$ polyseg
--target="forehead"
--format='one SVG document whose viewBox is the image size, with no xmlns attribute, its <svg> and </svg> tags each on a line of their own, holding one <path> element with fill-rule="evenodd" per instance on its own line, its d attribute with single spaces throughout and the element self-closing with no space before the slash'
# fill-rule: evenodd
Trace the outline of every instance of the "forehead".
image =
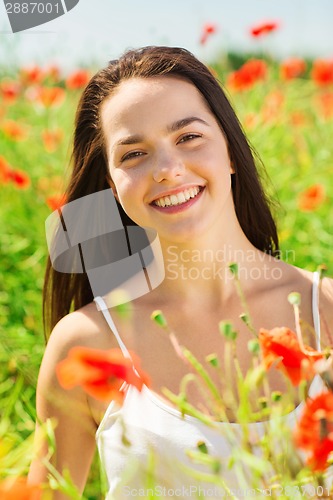
<svg viewBox="0 0 333 500">
<path fill-rule="evenodd" d="M 101 110 L 102 125 L 104 129 L 107 127 L 108 131 L 119 131 L 119 127 L 132 125 L 136 125 L 142 127 L 147 119 L 162 121 L 169 121 L 174 118 L 184 118 L 184 116 L 195 115 L 200 111 L 205 114 L 211 114 L 208 105 L 199 90 L 190 82 L 180 78 L 168 76 L 157 76 L 159 77 L 141 78 L 133 78 L 121 83 L 114 93 L 103 103 Z"/>
</svg>

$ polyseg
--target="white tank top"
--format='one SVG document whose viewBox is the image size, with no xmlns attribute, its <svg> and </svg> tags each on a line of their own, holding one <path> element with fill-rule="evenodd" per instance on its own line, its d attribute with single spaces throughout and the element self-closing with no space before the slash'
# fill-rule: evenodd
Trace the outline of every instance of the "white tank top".
<svg viewBox="0 0 333 500">
<path fill-rule="evenodd" d="M 237 448 L 240 442 L 241 428 L 240 424 L 217 422 L 212 429 L 203 424 L 197 419 L 188 415 L 182 416 L 178 410 L 165 403 L 145 385 L 140 393 L 131 385 L 127 390 L 122 407 L 112 400 L 96 433 L 96 439 L 102 465 L 106 473 L 108 485 L 108 499 L 127 499 L 132 497 L 147 498 L 153 493 L 160 498 L 199 498 L 220 499 L 227 496 L 227 487 L 231 488 L 236 498 L 246 498 L 246 485 L 241 485 L 241 480 L 234 468 L 228 469 L 228 460 L 232 450 L 237 459 Z M 196 450 L 198 442 L 205 442 L 209 455 L 222 459 L 223 471 L 218 475 L 225 480 L 226 486 L 218 485 L 196 478 L 192 471 L 192 476 L 183 471 L 187 469 L 210 473 L 211 469 L 207 466 L 195 464 L 187 455 L 187 450 Z M 320 323 L 318 301 L 319 273 L 313 273 L 312 300 L 313 321 L 316 334 L 317 348 L 320 351 Z M 106 305 L 101 297 L 96 297 L 95 301 L 101 310 L 125 357 L 130 357 L 127 349 L 121 339 Z M 250 434 L 250 439 L 256 439 L 270 429 L 273 433 L 274 420 L 247 424 Z M 282 417 L 287 425 L 293 427 L 303 407 L 303 401 L 294 411 Z M 312 397 L 322 389 L 321 377 L 316 376 L 312 382 L 309 393 Z M 149 480 L 148 469 L 154 476 L 154 480 Z"/>
</svg>

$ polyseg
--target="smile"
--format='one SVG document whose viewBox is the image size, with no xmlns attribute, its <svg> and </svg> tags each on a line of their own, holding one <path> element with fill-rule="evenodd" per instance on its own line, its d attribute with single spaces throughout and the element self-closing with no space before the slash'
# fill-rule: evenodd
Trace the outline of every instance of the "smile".
<svg viewBox="0 0 333 500">
<path fill-rule="evenodd" d="M 191 199 L 196 197 L 200 192 L 202 188 L 198 186 L 194 186 L 196 187 L 186 189 L 175 194 L 172 194 L 168 196 L 162 197 L 154 201 L 153 204 L 157 206 L 162 208 L 181 205 L 187 202 Z"/>
</svg>

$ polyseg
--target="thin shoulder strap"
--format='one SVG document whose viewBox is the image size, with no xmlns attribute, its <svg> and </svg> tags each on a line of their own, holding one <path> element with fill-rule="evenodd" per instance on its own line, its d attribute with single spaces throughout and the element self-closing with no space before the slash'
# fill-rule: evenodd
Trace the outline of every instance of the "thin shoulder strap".
<svg viewBox="0 0 333 500">
<path fill-rule="evenodd" d="M 316 334 L 316 338 L 317 348 L 319 351 L 321 347 L 320 344 L 321 337 L 320 326 L 319 301 L 319 292 L 320 276 L 320 272 L 313 272 L 312 299 L 312 310 L 314 327 Z"/>
<path fill-rule="evenodd" d="M 102 297 L 99 296 L 94 298 L 94 302 L 98 305 L 104 317 L 116 339 L 121 350 L 124 356 L 125 357 L 132 360 L 130 354 L 122 340 L 119 334 L 115 324 L 113 320 L 106 304 Z"/>
</svg>

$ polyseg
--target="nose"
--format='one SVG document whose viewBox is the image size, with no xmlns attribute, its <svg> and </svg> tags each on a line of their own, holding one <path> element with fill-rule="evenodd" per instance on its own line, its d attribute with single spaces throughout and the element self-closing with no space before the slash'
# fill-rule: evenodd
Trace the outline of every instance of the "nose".
<svg viewBox="0 0 333 500">
<path fill-rule="evenodd" d="M 165 180 L 174 180 L 175 178 L 183 175 L 185 171 L 185 166 L 182 160 L 176 152 L 164 151 L 156 155 L 156 159 L 153 168 L 153 179 L 157 182 L 161 182 Z"/>
</svg>

